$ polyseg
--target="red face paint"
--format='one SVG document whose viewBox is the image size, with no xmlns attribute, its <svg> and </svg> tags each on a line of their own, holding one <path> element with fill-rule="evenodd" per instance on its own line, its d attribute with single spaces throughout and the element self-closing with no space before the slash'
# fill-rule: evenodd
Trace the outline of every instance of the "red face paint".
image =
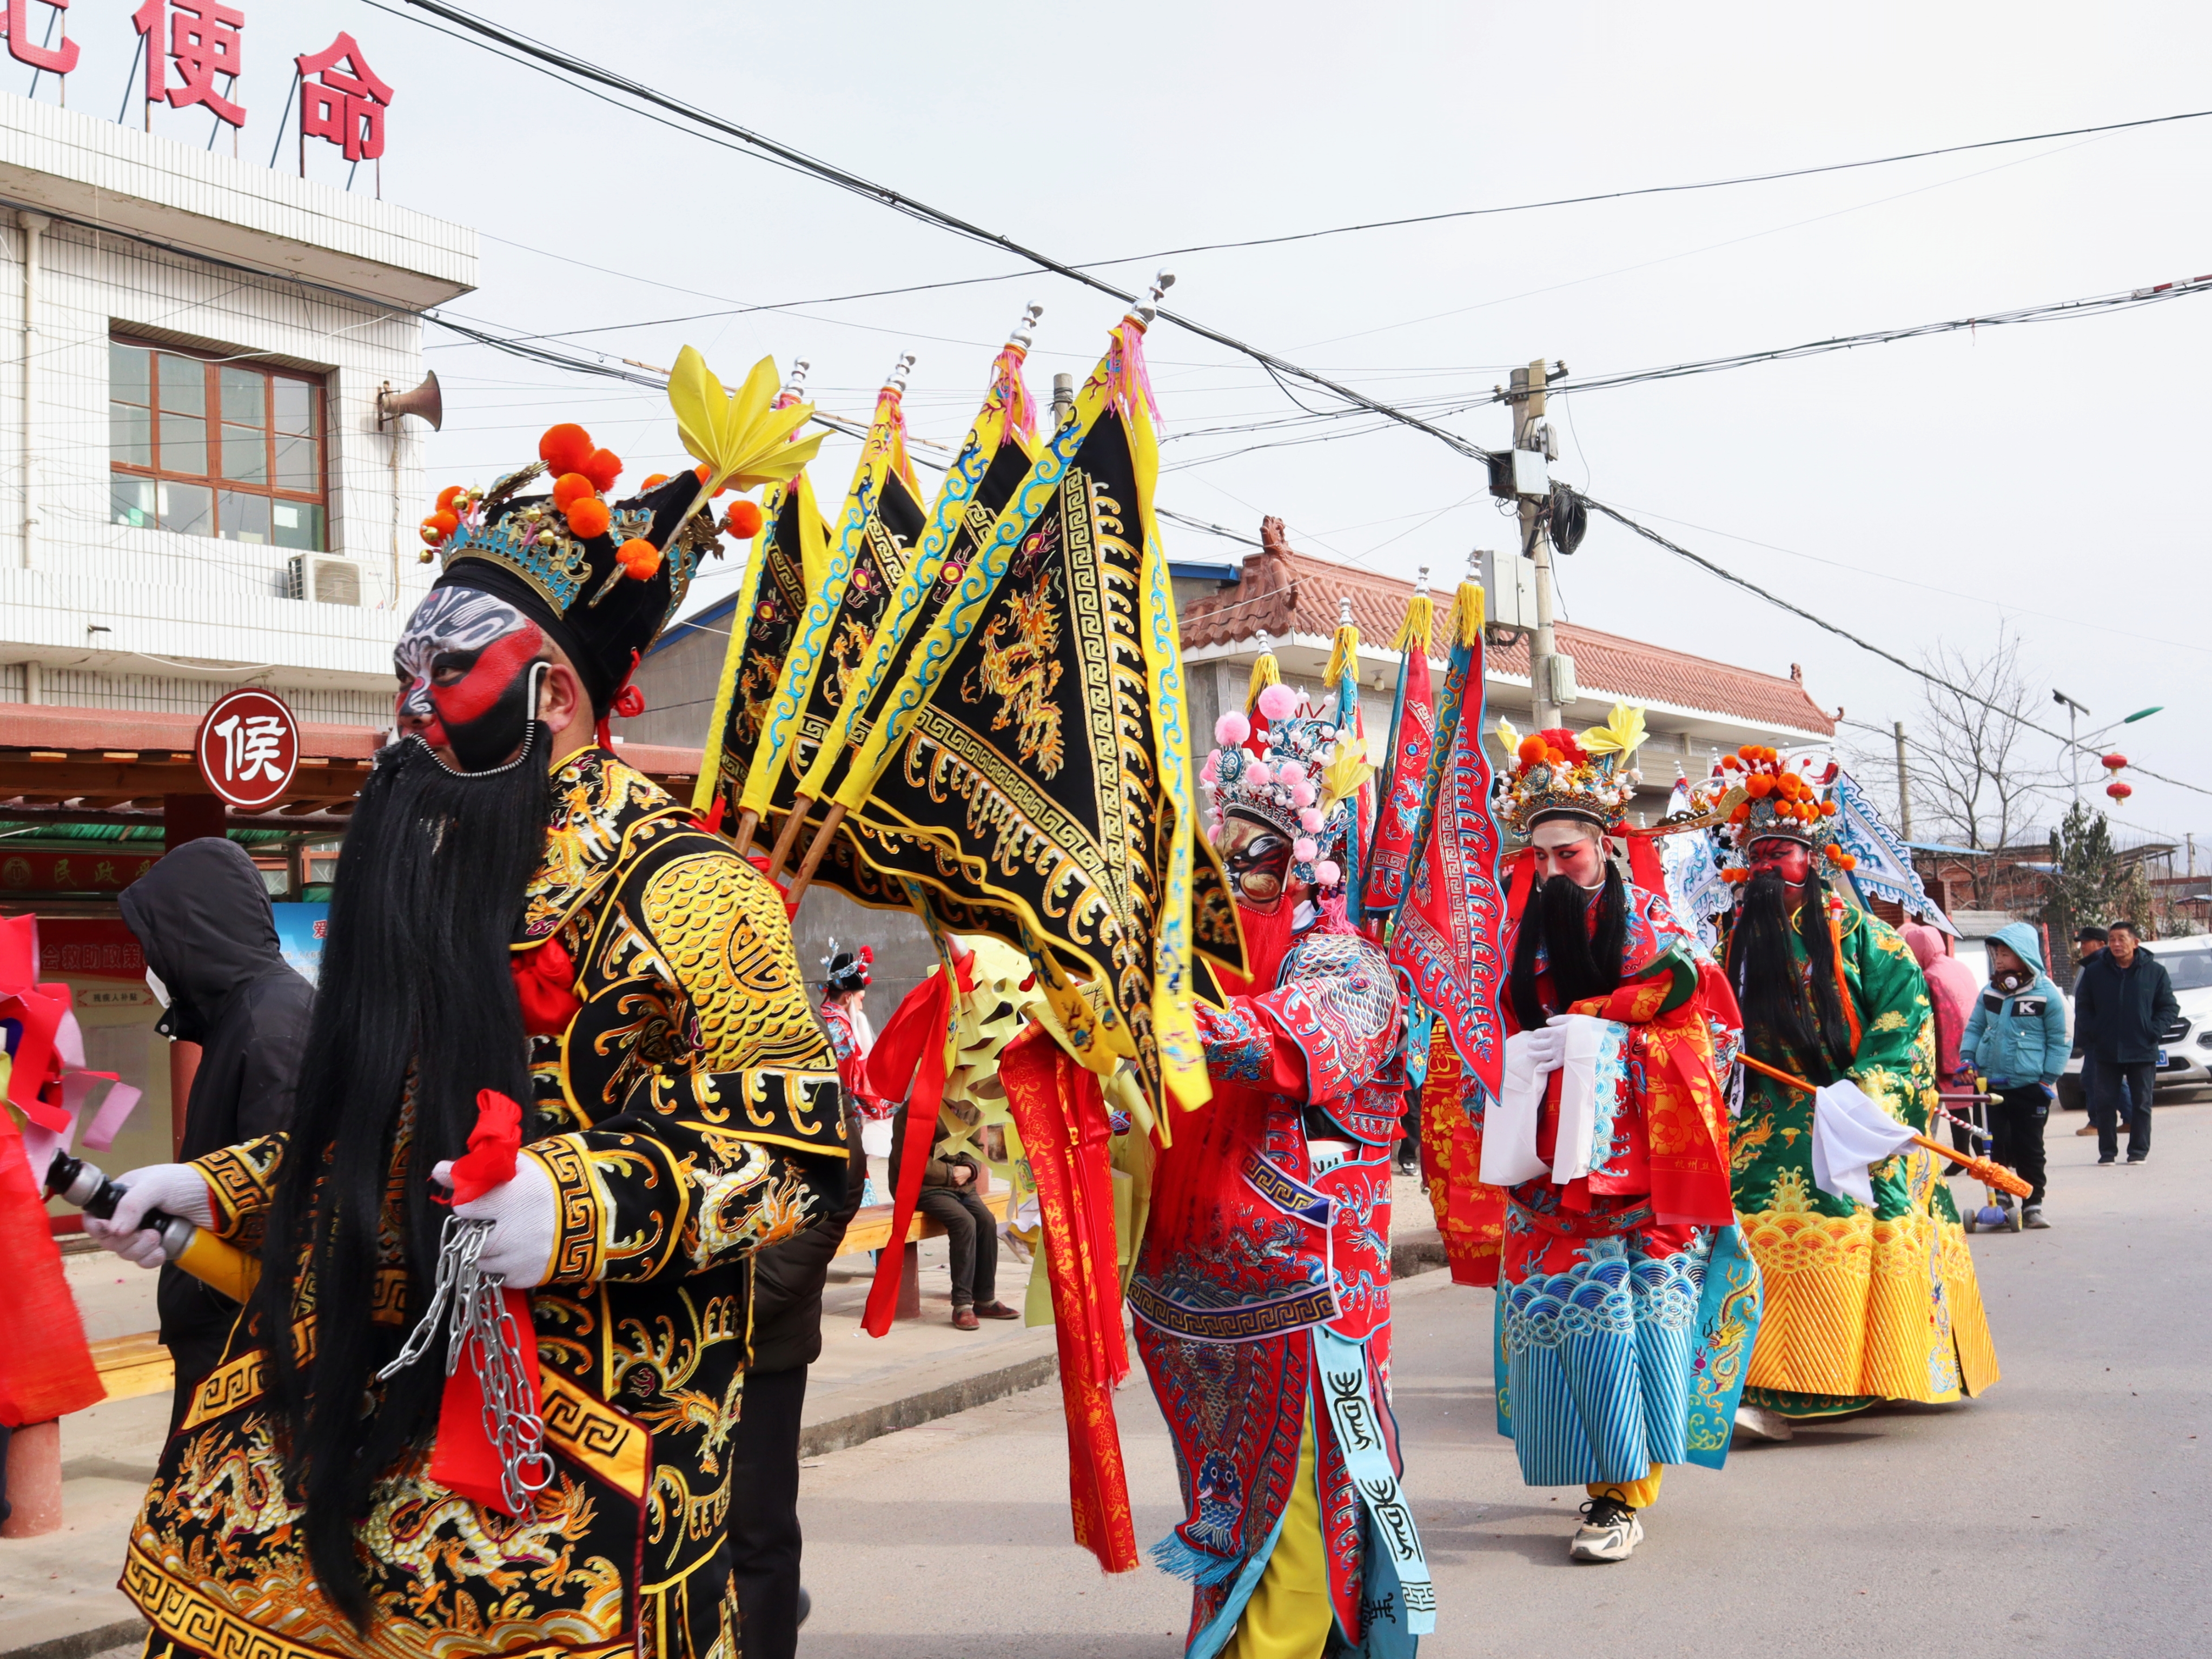
<svg viewBox="0 0 2212 1659">
<path fill-rule="evenodd" d="M 468 588 L 435 589 L 415 611 L 393 655 L 400 684 L 395 708 L 400 727 L 449 752 L 462 770 L 482 771 L 503 764 L 522 746 L 535 712 L 529 705 L 532 665 L 541 659 L 545 641 L 538 627 L 505 601 Z"/>
<path fill-rule="evenodd" d="M 1802 842 L 1788 837 L 1765 837 L 1754 842 L 1749 850 L 1749 866 L 1755 874 L 1772 870 L 1780 874 L 1786 885 L 1795 888 L 1802 886 L 1810 876 L 1810 849 Z"/>
</svg>

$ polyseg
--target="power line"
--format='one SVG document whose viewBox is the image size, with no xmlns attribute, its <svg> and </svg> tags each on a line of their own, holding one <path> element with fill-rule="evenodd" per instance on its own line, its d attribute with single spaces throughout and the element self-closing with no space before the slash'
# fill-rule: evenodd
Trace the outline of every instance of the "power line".
<svg viewBox="0 0 2212 1659">
<path fill-rule="evenodd" d="M 588 54 L 563 52 L 437 0 L 406 0 L 406 3 L 471 32 L 506 49 L 496 53 L 522 62 L 563 84 L 594 83 L 708 130 L 702 137 L 719 133 L 778 165 L 799 171 L 915 220 L 1018 257 L 1036 266 L 1128 304 L 1139 304 L 1138 295 L 981 226 L 591 63 Z M 1251 358 L 1281 385 L 1285 377 L 1305 383 L 1347 403 L 1426 434 L 1468 458 L 1487 459 L 1491 452 L 1448 430 L 1189 318 L 1161 308 L 1158 315 L 1209 341 Z M 379 10 L 393 9 L 367 0 Z"/>
<path fill-rule="evenodd" d="M 1915 665 L 1832 622 L 1785 599 L 1675 542 L 1600 501 L 1583 495 L 1584 505 L 1722 580 L 1808 622 L 1951 694 L 1997 713 L 2069 748 L 2078 747 L 2069 737 L 2029 720 L 2011 710 L 1919 665 Z M 2212 795 L 2211 789 L 2136 766 L 2130 769 L 2148 778 L 2202 794 Z"/>
<path fill-rule="evenodd" d="M 1565 378 L 1553 380 L 1547 390 L 1560 395 L 1677 378 L 1764 363 L 1789 361 L 1859 347 L 1984 328 L 2067 319 L 2118 310 L 2125 310 L 2212 290 L 2212 273 L 2185 279 L 2066 301 L 2051 302 L 1994 313 L 1833 337 L 1784 347 L 1581 379 Z M 1500 389 L 1485 401 L 1494 403 L 1507 401 L 1511 394 Z"/>
<path fill-rule="evenodd" d="M 1091 266 L 1137 262 L 1193 253 L 1265 246 L 1391 228 L 1646 197 L 1724 188 L 1873 167 L 1972 151 L 2063 138 L 2100 134 L 2203 118 L 2212 115 L 2208 110 L 1950 145 L 1872 158 L 1695 182 L 1638 187 L 1523 203 L 1450 210 L 1237 240 L 1186 246 L 1117 258 L 1087 262 Z"/>
</svg>

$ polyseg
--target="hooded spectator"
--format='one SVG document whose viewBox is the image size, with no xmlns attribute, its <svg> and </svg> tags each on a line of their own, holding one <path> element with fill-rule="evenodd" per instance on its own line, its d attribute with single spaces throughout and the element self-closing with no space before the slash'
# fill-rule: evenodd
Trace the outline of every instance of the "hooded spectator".
<svg viewBox="0 0 2212 1659">
<path fill-rule="evenodd" d="M 1980 1073 L 1996 1094 L 1990 1108 L 1996 1161 L 2010 1166 L 2033 1186 L 2021 1212 L 2023 1226 L 2041 1229 L 2045 1183 L 2045 1132 L 2057 1081 L 2069 1058 L 2064 1000 L 2045 972 L 2035 928 L 2016 921 L 2000 929 L 1988 943 L 1991 980 L 1975 1006 L 1960 1046 L 1960 1060 Z M 2009 1206 L 2009 1195 L 2000 1194 L 2000 1203 Z"/>
<path fill-rule="evenodd" d="M 119 896 L 122 916 L 139 942 L 167 1011 L 156 1029 L 173 1040 L 199 1043 L 204 1051 L 191 1087 L 179 1158 L 187 1160 L 287 1127 L 313 993 L 309 982 L 287 963 L 280 951 L 270 902 L 260 872 L 243 848 L 225 838 L 192 840 L 168 853 Z M 157 1295 L 161 1336 L 175 1362 L 173 1432 L 200 1382 L 217 1362 L 240 1306 L 173 1267 L 162 1267 Z"/>
</svg>

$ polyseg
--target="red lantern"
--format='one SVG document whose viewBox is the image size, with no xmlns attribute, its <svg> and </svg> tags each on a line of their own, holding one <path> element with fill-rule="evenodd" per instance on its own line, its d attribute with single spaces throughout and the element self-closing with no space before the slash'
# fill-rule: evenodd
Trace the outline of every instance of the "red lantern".
<svg viewBox="0 0 2212 1659">
<path fill-rule="evenodd" d="M 2103 756 L 2101 763 L 2109 770 L 2116 773 L 2127 766 L 2129 763 L 2124 756 L 2116 752 Z"/>
<path fill-rule="evenodd" d="M 2123 781 L 2114 781 L 2106 786 L 2106 793 L 2116 802 L 2124 802 L 2133 793 L 2131 786 Z"/>
</svg>

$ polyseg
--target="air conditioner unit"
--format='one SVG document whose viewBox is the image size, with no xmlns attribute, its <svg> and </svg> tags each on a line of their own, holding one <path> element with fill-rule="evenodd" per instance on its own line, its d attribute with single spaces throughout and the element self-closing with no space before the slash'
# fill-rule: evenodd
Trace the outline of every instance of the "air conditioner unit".
<svg viewBox="0 0 2212 1659">
<path fill-rule="evenodd" d="M 361 603 L 361 567 L 356 561 L 323 554 L 299 553 L 289 558 L 287 570 L 287 593 L 289 598 L 329 604 L 358 606 Z"/>
</svg>

